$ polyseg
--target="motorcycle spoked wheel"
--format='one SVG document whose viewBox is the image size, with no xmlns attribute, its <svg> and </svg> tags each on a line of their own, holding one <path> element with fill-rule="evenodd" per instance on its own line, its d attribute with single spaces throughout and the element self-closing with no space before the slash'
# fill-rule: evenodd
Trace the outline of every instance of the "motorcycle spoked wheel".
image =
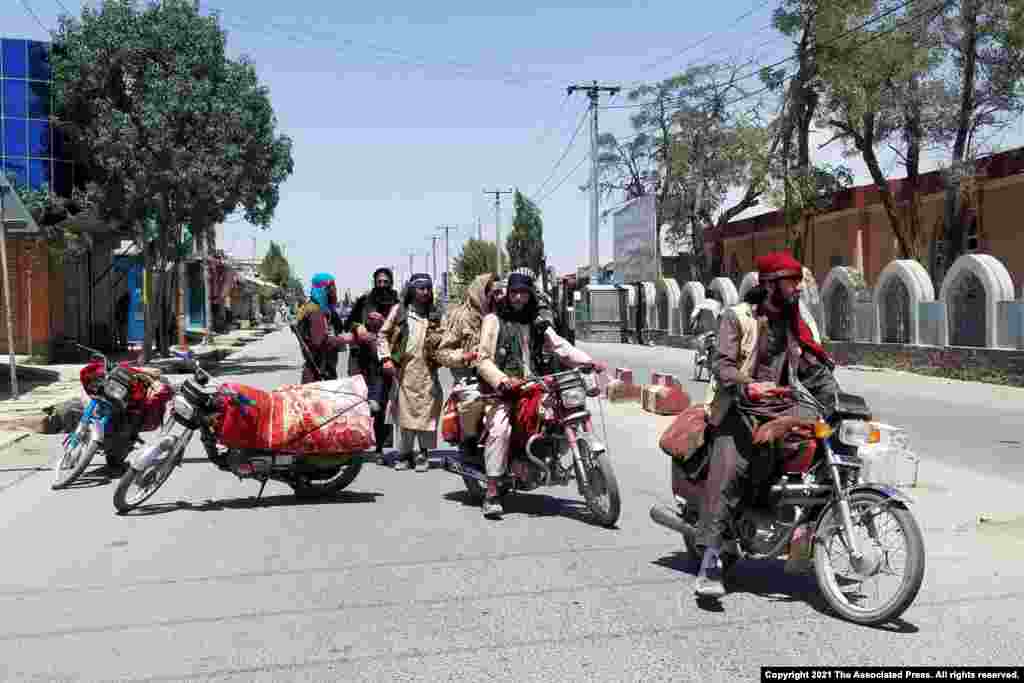
<svg viewBox="0 0 1024 683">
<path fill-rule="evenodd" d="M 616 526 L 621 510 L 621 498 L 618 483 L 608 455 L 606 451 L 592 453 L 589 441 L 585 438 L 578 438 L 576 443 L 579 451 L 578 458 L 574 464 L 579 486 L 589 509 L 594 518 L 600 525 L 610 528 Z M 585 473 L 578 470 L 581 466 L 587 469 Z"/>
<path fill-rule="evenodd" d="M 79 425 L 74 433 L 69 436 L 68 443 L 63 446 L 63 453 L 54 464 L 54 480 L 51 487 L 54 491 L 66 488 L 76 481 L 90 464 L 99 448 L 100 444 L 93 437 L 93 430 L 87 425 Z M 70 445 L 72 440 L 76 440 L 76 444 Z"/>
<path fill-rule="evenodd" d="M 185 438 L 186 434 L 180 434 L 172 448 L 172 452 L 170 456 L 140 471 L 130 467 L 121 478 L 114 493 L 113 502 L 117 511 L 122 514 L 135 509 L 151 497 L 160 489 L 183 458 L 184 452 L 189 440 Z"/>
<path fill-rule="evenodd" d="M 305 473 L 295 474 L 289 484 L 292 488 L 296 497 L 304 499 L 312 499 L 326 497 L 342 491 L 353 482 L 362 469 L 363 461 L 360 457 L 348 464 L 324 469 L 315 475 Z"/>
<path fill-rule="evenodd" d="M 834 543 L 839 547 L 839 553 L 848 555 L 841 531 L 841 523 L 838 508 L 834 506 L 827 511 L 814 542 L 814 570 L 819 589 L 831 608 L 843 619 L 862 625 L 875 626 L 896 619 L 912 604 L 922 585 L 925 567 L 925 552 L 923 536 L 919 526 L 910 511 L 896 503 L 885 504 L 887 498 L 875 492 L 858 492 L 849 497 L 851 512 L 857 532 L 861 546 L 874 556 L 870 571 L 840 585 L 829 550 Z M 890 599 L 875 609 L 864 608 L 856 602 L 856 596 L 862 594 L 856 586 L 893 569 L 889 549 L 882 545 L 876 537 L 879 532 L 877 518 L 884 514 L 890 516 L 896 523 L 906 544 L 906 561 L 898 589 Z M 868 516 L 869 511 L 880 509 L 880 513 Z"/>
</svg>

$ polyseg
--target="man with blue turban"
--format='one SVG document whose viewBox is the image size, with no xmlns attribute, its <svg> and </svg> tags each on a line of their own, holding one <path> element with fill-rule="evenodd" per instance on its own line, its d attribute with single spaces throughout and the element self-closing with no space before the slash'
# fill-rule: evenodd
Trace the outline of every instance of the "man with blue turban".
<svg viewBox="0 0 1024 683">
<path fill-rule="evenodd" d="M 310 353 L 303 367 L 302 380 L 303 384 L 312 382 L 337 379 L 337 363 L 339 351 L 353 341 L 353 334 L 330 335 L 331 319 L 338 302 L 334 275 L 324 273 L 319 273 L 313 276 L 310 292 L 310 300 L 299 309 L 296 326 L 299 334 Z"/>
</svg>

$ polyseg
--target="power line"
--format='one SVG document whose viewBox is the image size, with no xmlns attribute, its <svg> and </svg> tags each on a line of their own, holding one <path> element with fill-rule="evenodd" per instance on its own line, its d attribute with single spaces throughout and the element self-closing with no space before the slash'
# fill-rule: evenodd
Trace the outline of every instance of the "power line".
<svg viewBox="0 0 1024 683">
<path fill-rule="evenodd" d="M 237 28 L 258 28 L 261 34 L 269 30 L 294 42 L 309 44 L 295 35 L 283 31 L 294 31 L 315 42 L 319 40 L 329 40 L 336 44 L 323 46 L 337 54 L 345 51 L 335 45 L 339 42 L 350 47 L 364 47 L 378 53 L 395 57 L 399 62 L 411 66 L 426 68 L 451 67 L 460 75 L 476 75 L 514 85 L 526 86 L 541 83 L 556 83 L 556 79 L 548 75 L 531 78 L 509 72 L 503 72 L 484 74 L 478 65 L 469 64 L 448 59 L 436 60 L 418 55 L 412 55 L 397 49 L 375 43 L 351 39 L 312 30 L 307 26 L 287 26 L 266 22 L 258 22 L 244 15 L 232 14 L 229 20 L 224 11 L 210 8 L 220 13 L 222 21 L 235 23 Z"/>
<path fill-rule="evenodd" d="M 732 67 L 728 64 L 720 64 L 706 59 L 700 61 L 694 60 L 681 67 L 682 71 L 711 67 L 709 73 L 714 74 Z M 739 69 L 756 63 L 764 51 L 760 49 L 780 40 L 780 36 L 774 36 L 754 47 L 754 56 L 740 64 Z M 600 107 L 604 110 L 643 108 L 656 103 L 660 100 L 656 99 L 651 101 L 631 104 L 607 105 Z M 734 50 L 732 46 L 728 46 L 706 54 L 705 57 Z M 773 27 L 766 27 L 763 31 Z"/>
<path fill-rule="evenodd" d="M 580 160 L 558 183 L 541 198 L 534 201 L 539 206 L 555 193 L 582 165 L 588 158 L 588 156 L 584 156 Z"/>
<path fill-rule="evenodd" d="M 639 71 L 644 72 L 682 55 L 697 47 L 704 44 L 722 31 L 710 32 L 705 36 L 697 41 L 686 46 L 680 50 L 667 56 L 658 59 L 642 67 Z M 735 19 L 729 25 L 731 29 L 756 12 L 769 4 L 773 0 L 761 0 L 752 8 Z"/>
<path fill-rule="evenodd" d="M 39 17 L 32 8 L 28 1 L 29 0 L 19 0 L 26 11 L 35 21 L 46 34 L 51 35 L 52 31 L 45 26 Z"/>
<path fill-rule="evenodd" d="M 880 38 L 890 34 L 913 23 L 927 14 L 932 12 L 936 16 L 954 1 L 952 0 L 940 0 L 931 8 L 923 11 L 913 16 L 909 19 L 888 29 L 877 32 L 865 40 L 850 47 L 851 51 L 858 50 Z M 774 86 L 769 85 L 725 103 L 724 106 L 728 107 L 774 89 Z M 783 78 L 778 82 L 780 86 L 796 78 L 799 73 L 795 73 Z M 905 6 L 915 0 L 907 0 L 900 5 Z"/>
<path fill-rule="evenodd" d="M 860 24 L 821 44 L 812 47 L 813 52 L 832 46 L 841 40 L 895 13 L 916 1 L 914 0 L 904 0 L 897 5 L 866 20 Z M 799 55 L 795 54 L 770 64 L 761 66 L 747 74 L 736 78 L 736 82 L 744 81 L 752 77 L 760 75 L 763 70 L 774 68 L 798 59 Z M 886 31 L 881 31 L 870 38 L 869 41 L 892 32 L 896 29 L 906 25 L 936 8 L 923 11 L 906 22 Z M 656 99 L 647 102 L 630 105 L 619 105 L 619 108 L 635 108 L 649 106 L 656 103 L 660 100 Z M 950 0 L 941 0 L 936 6 L 949 4 Z M 758 94 L 772 88 L 766 87 L 753 94 Z M 850 49 L 858 49 L 861 45 L 855 45 Z M 672 98 L 660 98 L 668 100 Z"/>
<path fill-rule="evenodd" d="M 554 176 L 563 161 L 571 150 L 579 133 L 587 119 L 587 111 L 585 108 L 580 117 L 577 126 L 570 140 L 559 159 L 555 163 L 548 176 L 533 194 L 533 196 L 539 195 Z"/>
</svg>

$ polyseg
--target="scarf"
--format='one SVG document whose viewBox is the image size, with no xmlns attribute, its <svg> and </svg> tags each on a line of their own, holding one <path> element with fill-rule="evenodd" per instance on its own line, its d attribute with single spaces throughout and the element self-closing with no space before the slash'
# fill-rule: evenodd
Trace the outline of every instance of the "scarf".
<svg viewBox="0 0 1024 683">
<path fill-rule="evenodd" d="M 767 317 L 772 320 L 777 320 L 783 316 L 788 316 L 792 333 L 804 351 L 811 354 L 821 362 L 831 368 L 835 366 L 834 361 L 821 344 L 814 340 L 814 336 L 809 326 L 804 319 L 798 303 L 790 308 L 790 312 L 773 312 L 764 307 L 762 309 Z"/>
</svg>

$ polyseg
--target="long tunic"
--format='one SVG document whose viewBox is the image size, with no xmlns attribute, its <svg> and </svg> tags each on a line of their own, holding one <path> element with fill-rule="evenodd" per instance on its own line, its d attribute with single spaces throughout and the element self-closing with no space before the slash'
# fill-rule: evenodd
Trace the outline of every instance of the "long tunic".
<svg viewBox="0 0 1024 683">
<path fill-rule="evenodd" d="M 426 356 L 426 345 L 429 323 L 428 319 L 410 308 L 407 312 L 408 336 L 404 349 L 397 365 L 398 373 L 398 424 L 403 430 L 436 431 L 442 407 L 443 393 L 436 367 L 432 367 Z M 400 331 L 397 318 L 401 306 L 394 306 L 378 335 L 378 356 L 383 361 L 391 358 L 393 344 L 397 342 Z"/>
</svg>

